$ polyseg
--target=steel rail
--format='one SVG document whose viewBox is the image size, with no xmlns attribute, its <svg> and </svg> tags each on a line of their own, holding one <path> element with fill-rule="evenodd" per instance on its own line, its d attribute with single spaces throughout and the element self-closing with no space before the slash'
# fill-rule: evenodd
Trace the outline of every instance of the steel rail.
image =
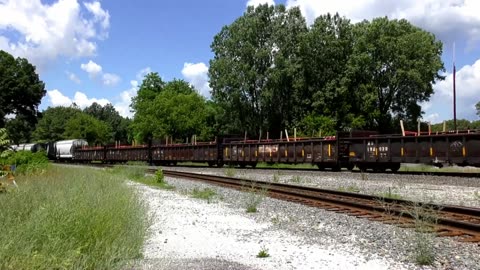
<svg viewBox="0 0 480 270">
<path fill-rule="evenodd" d="M 225 186 L 233 187 L 239 189 L 250 187 L 257 189 L 265 189 L 270 196 L 304 203 L 310 205 L 317 206 L 331 210 L 345 212 L 356 216 L 369 218 L 373 220 L 382 221 L 388 223 L 392 223 L 392 218 L 385 217 L 385 215 L 396 216 L 401 223 L 405 223 L 406 218 L 411 221 L 416 219 L 431 218 L 429 215 L 434 215 L 436 231 L 441 235 L 446 236 L 462 236 L 461 241 L 476 242 L 480 242 L 480 208 L 475 208 L 425 203 L 403 200 L 399 200 L 369 195 L 308 187 L 296 185 L 266 182 L 204 174 L 198 174 L 178 171 L 162 170 L 165 176 L 205 181 Z M 415 213 L 416 209 L 420 209 L 420 213 Z M 150 169 L 151 172 L 156 169 Z"/>
</svg>

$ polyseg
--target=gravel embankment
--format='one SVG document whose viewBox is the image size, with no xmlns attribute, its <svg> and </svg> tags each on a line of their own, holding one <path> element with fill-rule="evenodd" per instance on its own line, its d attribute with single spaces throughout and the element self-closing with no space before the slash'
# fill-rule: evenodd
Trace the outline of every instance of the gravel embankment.
<svg viewBox="0 0 480 270">
<path fill-rule="evenodd" d="M 265 181 L 303 185 L 321 188 L 363 193 L 364 194 L 381 195 L 389 192 L 404 199 L 422 202 L 428 202 L 442 204 L 449 204 L 474 207 L 480 207 L 480 179 L 476 178 L 462 178 L 438 176 L 398 175 L 340 172 L 323 172 L 256 170 L 248 170 L 234 169 L 235 177 Z M 167 170 L 179 170 L 200 173 L 212 174 L 225 176 L 228 169 L 206 168 L 182 168 L 168 167 Z"/>
<path fill-rule="evenodd" d="M 147 202 L 153 218 L 149 237 L 144 250 L 145 260 L 139 263 L 135 269 L 324 269 L 480 269 L 480 247 L 476 244 L 465 244 L 446 238 L 433 238 L 432 250 L 435 254 L 435 263 L 431 266 L 421 268 L 413 264 L 417 240 L 414 230 L 400 228 L 297 204 L 264 197 L 256 213 L 246 213 L 246 205 L 252 194 L 213 186 L 198 182 L 167 178 L 167 182 L 176 186 L 176 191 L 164 191 L 136 185 Z M 189 197 L 194 188 L 207 188 L 213 188 L 217 194 L 214 200 L 210 202 Z M 263 249 L 267 250 L 271 257 L 263 258 L 255 257 Z"/>
</svg>

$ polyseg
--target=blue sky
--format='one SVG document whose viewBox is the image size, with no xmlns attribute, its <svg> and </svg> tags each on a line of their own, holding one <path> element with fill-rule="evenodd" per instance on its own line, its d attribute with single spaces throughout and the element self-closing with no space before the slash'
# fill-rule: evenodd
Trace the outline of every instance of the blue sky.
<svg viewBox="0 0 480 270">
<path fill-rule="evenodd" d="M 169 1 L 61 0 L 0 0 L 0 48 L 18 56 L 25 57 L 37 66 L 41 78 L 46 84 L 48 92 L 39 108 L 58 105 L 68 105 L 74 102 L 83 107 L 95 101 L 103 104 L 110 102 L 124 115 L 131 115 L 128 106 L 144 74 L 151 71 L 158 72 L 166 81 L 176 78 L 185 79 L 195 86 L 200 93 L 208 97 L 208 62 L 212 56 L 210 45 L 216 33 L 242 15 L 248 4 L 277 3 L 300 7 L 308 22 L 312 22 L 316 16 L 329 12 L 337 12 L 355 21 L 381 16 L 388 16 L 392 18 L 406 18 L 416 25 L 432 32 L 444 42 L 444 59 L 447 79 L 435 85 L 435 95 L 423 107 L 425 111 L 424 119 L 434 122 L 452 118 L 452 43 L 456 43 L 457 88 L 458 92 L 457 111 L 458 118 L 476 119 L 474 104 L 480 100 L 480 12 L 480 0 L 447 0 L 443 1 L 429 0 L 358 0 L 353 2 L 348 0 L 276 0 L 207 0 L 203 1 L 185 0 Z"/>
</svg>

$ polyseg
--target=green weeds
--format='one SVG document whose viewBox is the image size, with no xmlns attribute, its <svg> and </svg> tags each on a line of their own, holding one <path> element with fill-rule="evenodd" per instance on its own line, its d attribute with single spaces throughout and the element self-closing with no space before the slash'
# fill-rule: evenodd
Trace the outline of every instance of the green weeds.
<svg viewBox="0 0 480 270">
<path fill-rule="evenodd" d="M 387 192 L 381 193 L 378 194 L 379 197 L 388 198 L 388 199 L 399 200 L 403 199 L 403 197 L 399 194 L 392 192 L 391 188 L 389 187 Z"/>
<path fill-rule="evenodd" d="M 191 196 L 194 198 L 205 200 L 209 203 L 213 201 L 213 200 L 217 194 L 216 194 L 215 190 L 208 188 L 201 189 L 195 188 L 194 188 L 191 193 Z"/>
<path fill-rule="evenodd" d="M 141 257 L 141 252 L 148 224 L 145 207 L 136 193 L 124 183 L 123 179 L 100 170 L 81 168 L 63 168 L 54 166 L 42 174 L 34 177 L 26 176 L 16 177 L 19 188 L 5 196 L 0 196 L 1 209 L 0 214 L 0 269 L 115 269 L 124 268 L 126 264 Z"/>
<path fill-rule="evenodd" d="M 270 254 L 268 253 L 268 249 L 266 249 L 263 245 L 262 247 L 258 254 L 257 255 L 258 258 L 265 258 L 270 257 Z"/>
<path fill-rule="evenodd" d="M 264 186 L 262 187 L 258 187 L 253 183 L 251 183 L 250 187 L 246 187 L 246 184 L 242 189 L 247 192 L 246 203 L 246 212 L 249 213 L 254 213 L 258 211 L 258 207 L 259 205 L 263 200 L 266 196 L 268 191 L 268 187 Z"/>
<path fill-rule="evenodd" d="M 337 190 L 343 192 L 359 193 L 360 191 L 360 189 L 355 185 L 352 185 L 344 187 L 342 186 L 337 189 Z"/>
</svg>

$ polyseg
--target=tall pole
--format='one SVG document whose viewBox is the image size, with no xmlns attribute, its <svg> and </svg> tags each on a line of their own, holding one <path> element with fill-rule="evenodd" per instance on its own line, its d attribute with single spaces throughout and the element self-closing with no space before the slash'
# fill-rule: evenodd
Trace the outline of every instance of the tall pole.
<svg viewBox="0 0 480 270">
<path fill-rule="evenodd" d="M 455 57 L 455 42 L 453 45 L 453 98 L 454 122 L 454 128 L 455 132 L 457 130 L 456 119 L 456 74 Z"/>
</svg>

